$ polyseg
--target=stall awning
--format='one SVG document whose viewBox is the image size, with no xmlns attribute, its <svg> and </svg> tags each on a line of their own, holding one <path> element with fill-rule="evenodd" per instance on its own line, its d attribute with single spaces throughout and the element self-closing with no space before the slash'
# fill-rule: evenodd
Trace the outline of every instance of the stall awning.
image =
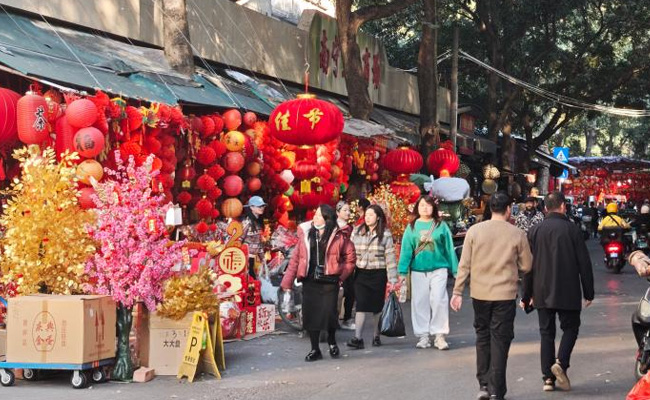
<svg viewBox="0 0 650 400">
<path fill-rule="evenodd" d="M 0 63 L 10 70 L 35 79 L 43 79 L 65 86 L 88 89 L 98 89 L 116 95 L 153 102 L 172 104 L 180 103 L 229 108 L 243 108 L 266 114 L 271 107 L 260 100 L 248 90 L 224 85 L 217 85 L 205 75 L 196 75 L 191 79 L 172 70 L 166 60 L 162 50 L 114 40 L 100 33 L 95 34 L 53 25 L 50 21 L 43 19 L 32 19 L 22 15 L 10 13 L 3 9 L 0 13 Z M 214 76 L 214 81 L 221 78 Z"/>
<path fill-rule="evenodd" d="M 577 168 L 572 165 L 558 160 L 551 155 L 539 149 L 537 149 L 534 156 L 532 160 L 535 161 L 539 161 L 540 158 L 544 160 L 547 163 L 551 165 L 555 165 L 563 169 L 569 170 L 572 174 L 573 173 L 577 172 Z"/>
</svg>

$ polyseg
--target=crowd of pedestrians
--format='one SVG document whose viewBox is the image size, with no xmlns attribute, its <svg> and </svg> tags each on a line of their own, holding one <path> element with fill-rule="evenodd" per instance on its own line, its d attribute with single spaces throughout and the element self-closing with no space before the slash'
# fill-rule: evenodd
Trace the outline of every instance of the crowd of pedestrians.
<svg viewBox="0 0 650 400">
<path fill-rule="evenodd" d="M 380 346 L 379 321 L 387 289 L 410 284 L 412 327 L 418 349 L 434 348 L 448 350 L 449 310 L 459 311 L 462 307 L 464 287 L 469 283 L 476 337 L 478 399 L 503 399 L 507 391 L 506 372 L 509 349 L 514 336 L 514 324 L 518 295 L 522 296 L 519 305 L 528 312 L 537 311 L 540 335 L 540 362 L 544 391 L 571 389 L 567 372 L 580 327 L 582 306 L 588 307 L 594 297 L 594 282 L 590 257 L 579 227 L 568 219 L 565 197 L 559 192 L 551 193 L 544 198 L 545 214 L 537 210 L 537 198 L 526 198 L 526 207 L 511 224 L 512 202 L 507 194 L 497 191 L 489 200 L 490 218 L 474 225 L 466 233 L 460 262 L 456 257 L 452 234 L 447 224 L 441 220 L 435 198 L 424 195 L 415 203 L 410 221 L 403 234 L 399 259 L 396 260 L 394 240 L 389 229 L 385 212 L 380 206 L 363 203 L 362 216 L 353 227 L 349 224 L 350 206 L 340 201 L 334 209 L 326 205 L 319 206 L 312 220 L 301 224 L 298 229 L 298 245 L 292 256 L 282 283 L 284 289 L 289 291 L 295 278 L 303 282 L 303 327 L 309 333 L 311 349 L 304 360 L 313 362 L 322 358 L 319 342 L 320 331 L 326 331 L 330 357 L 336 358 L 341 354 L 335 338 L 339 322 L 338 296 L 340 286 L 345 287 L 342 326 L 355 332 L 346 345 L 353 349 L 365 349 L 363 330 L 369 322 L 374 326 L 372 346 Z M 559 319 L 562 336 L 558 352 L 555 347 L 556 319 Z M 452 298 L 448 298 L 447 285 L 449 275 L 455 278 Z M 357 313 L 352 317 L 353 304 Z"/>
</svg>

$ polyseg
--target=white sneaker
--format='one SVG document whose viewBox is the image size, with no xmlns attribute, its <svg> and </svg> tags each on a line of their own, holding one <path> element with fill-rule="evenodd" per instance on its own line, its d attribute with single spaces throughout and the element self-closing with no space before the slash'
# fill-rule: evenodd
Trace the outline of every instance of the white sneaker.
<svg viewBox="0 0 650 400">
<path fill-rule="evenodd" d="M 356 326 L 352 319 L 348 319 L 350 320 L 347 320 L 342 323 L 341 324 L 341 329 L 346 330 L 356 330 Z"/>
<path fill-rule="evenodd" d="M 447 350 L 449 349 L 449 345 L 445 339 L 445 335 L 441 334 L 439 334 L 435 336 L 434 345 L 437 349 L 442 350 Z"/>
<path fill-rule="evenodd" d="M 416 343 L 416 348 L 424 349 L 432 347 L 431 346 L 430 340 L 428 336 L 421 336 L 419 340 L 417 344 Z"/>
</svg>

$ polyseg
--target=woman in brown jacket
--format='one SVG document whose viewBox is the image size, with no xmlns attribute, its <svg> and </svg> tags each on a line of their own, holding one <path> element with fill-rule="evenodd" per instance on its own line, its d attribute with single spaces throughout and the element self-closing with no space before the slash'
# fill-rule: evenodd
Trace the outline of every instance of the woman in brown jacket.
<svg viewBox="0 0 650 400">
<path fill-rule="evenodd" d="M 319 347 L 319 336 L 321 330 L 328 331 L 329 352 L 332 358 L 339 357 L 340 351 L 336 343 L 335 334 L 338 324 L 337 300 L 340 285 L 350 274 L 353 270 L 356 262 L 356 255 L 354 247 L 347 235 L 337 227 L 336 216 L 333 208 L 327 205 L 320 205 L 316 211 L 313 220 L 300 225 L 298 229 L 298 243 L 292 255 L 281 285 L 286 292 L 291 289 L 293 280 L 297 277 L 303 284 L 303 328 L 309 332 L 312 348 L 305 358 L 308 362 L 322 359 L 322 354 Z"/>
</svg>

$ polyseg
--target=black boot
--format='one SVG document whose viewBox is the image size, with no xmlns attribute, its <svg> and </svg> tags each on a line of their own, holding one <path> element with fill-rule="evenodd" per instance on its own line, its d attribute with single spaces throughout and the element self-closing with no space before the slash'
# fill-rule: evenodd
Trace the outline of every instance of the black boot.
<svg viewBox="0 0 650 400">
<path fill-rule="evenodd" d="M 380 338 L 380 336 L 376 336 L 373 338 L 372 345 L 372 346 L 377 347 L 381 346 L 382 344 Z"/>
<path fill-rule="evenodd" d="M 311 350 L 307 355 L 305 358 L 305 361 L 308 362 L 312 362 L 317 360 L 321 360 L 323 358 L 322 354 L 320 350 Z"/>
<path fill-rule="evenodd" d="M 352 348 L 355 349 L 363 349 L 365 348 L 363 339 L 358 339 L 360 338 L 353 337 L 347 342 L 347 346 Z"/>
<path fill-rule="evenodd" d="M 337 344 L 330 344 L 329 347 L 329 352 L 331 357 L 334 358 L 338 358 L 340 355 L 340 350 Z"/>
</svg>

